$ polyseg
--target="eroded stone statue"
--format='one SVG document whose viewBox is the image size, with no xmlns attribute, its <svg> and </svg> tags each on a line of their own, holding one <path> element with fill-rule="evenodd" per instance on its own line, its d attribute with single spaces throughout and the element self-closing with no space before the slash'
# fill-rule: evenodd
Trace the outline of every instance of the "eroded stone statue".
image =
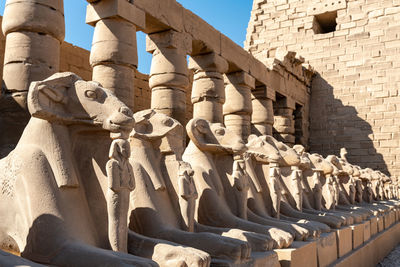
<svg viewBox="0 0 400 267">
<path fill-rule="evenodd" d="M 278 247 L 284 247 L 291 243 L 293 239 L 290 234 L 278 229 L 255 223 L 239 217 L 238 209 L 242 207 L 237 205 L 236 192 L 237 188 L 233 187 L 231 182 L 233 169 L 233 155 L 239 155 L 246 151 L 246 146 L 240 136 L 227 129 L 220 123 L 211 123 L 203 119 L 192 119 L 186 126 L 190 141 L 183 156 L 184 160 L 190 163 L 194 170 L 194 178 L 196 182 L 196 187 L 199 194 L 199 198 L 197 202 L 197 222 L 210 226 L 230 228 L 236 228 L 265 235 L 265 240 L 269 240 L 270 243 L 269 248 Z"/>
<path fill-rule="evenodd" d="M 131 156 L 130 160 L 136 179 L 136 188 L 132 193 L 130 219 L 130 228 L 143 235 L 168 241 L 187 246 L 194 247 L 185 251 L 174 250 L 178 253 L 194 259 L 200 255 L 204 258 L 204 263 L 200 266 L 206 266 L 209 262 L 208 252 L 213 258 L 230 260 L 236 262 L 246 261 L 250 255 L 249 245 L 244 241 L 224 236 L 198 230 L 194 223 L 195 205 L 197 194 L 193 177 L 194 172 L 189 164 L 181 159 L 184 146 L 183 128 L 179 122 L 163 114 L 150 109 L 138 112 L 134 116 L 136 123 L 135 127 L 131 134 Z M 155 183 L 162 184 L 166 187 L 161 190 L 154 187 Z"/>
<path fill-rule="evenodd" d="M 298 240 L 304 240 L 310 235 L 310 231 L 298 224 L 291 222 L 279 219 L 279 215 L 281 192 L 279 180 L 280 170 L 277 163 L 281 157 L 278 150 L 265 141 L 266 136 L 262 136 L 250 135 L 247 144 L 248 149 L 246 153 L 248 156 L 246 162 L 246 170 L 249 176 L 250 189 L 247 202 L 248 212 L 247 218 L 251 221 L 277 227 L 290 233 Z"/>
<path fill-rule="evenodd" d="M 76 141 L 82 132 L 89 133 L 93 131 L 119 132 L 132 129 L 133 123 L 132 112 L 109 91 L 103 88 L 97 82 L 86 82 L 76 75 L 68 72 L 55 74 L 43 81 L 31 83 L 28 96 L 28 108 L 32 116 L 16 148 L 5 158 L 0 161 L 0 168 L 7 171 L 0 173 L 0 214 L 2 218 L 0 222 L 0 239 L 8 242 L 3 243 L 26 258 L 40 263 L 61 266 L 122 266 L 126 265 L 155 266 L 155 262 L 128 254 L 109 250 L 96 231 L 95 223 L 107 220 L 107 213 L 95 218 L 89 208 L 86 194 L 88 189 L 82 186 L 84 178 L 80 174 L 77 163 L 80 159 L 73 157 L 73 149 Z M 101 199 L 101 195 L 95 197 Z"/>
<path fill-rule="evenodd" d="M 109 156 L 110 160 L 107 162 L 106 169 L 108 181 L 107 203 L 108 211 L 108 227 L 109 225 L 108 234 L 111 247 L 114 251 L 127 252 L 128 226 L 127 217 L 129 205 L 129 196 L 135 185 L 134 177 L 132 168 L 128 160 L 130 156 L 130 146 L 128 140 L 120 139 L 114 139 L 111 145 Z"/>
</svg>

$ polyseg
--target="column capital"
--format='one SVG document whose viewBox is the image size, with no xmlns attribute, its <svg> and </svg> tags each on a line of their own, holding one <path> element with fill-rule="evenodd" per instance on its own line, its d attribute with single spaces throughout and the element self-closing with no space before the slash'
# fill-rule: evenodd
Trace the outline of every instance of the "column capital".
<svg viewBox="0 0 400 267">
<path fill-rule="evenodd" d="M 145 29 L 145 12 L 135 6 L 131 3 L 125 0 L 102 0 L 98 1 L 90 0 L 86 0 L 90 3 L 87 7 L 86 19 L 86 23 L 92 26 L 95 26 L 96 22 L 103 19 L 110 18 L 118 18 L 123 19 L 133 24 L 140 29 Z"/>
<path fill-rule="evenodd" d="M 146 36 L 146 51 L 152 53 L 157 49 L 168 48 L 174 48 L 182 51 L 186 54 L 190 54 L 192 51 L 192 39 L 190 35 L 186 33 L 179 32 L 171 29 L 166 31 L 150 34 Z"/>
<path fill-rule="evenodd" d="M 251 87 L 249 88 L 254 89 L 255 87 L 255 78 L 246 72 L 242 71 L 238 71 L 238 72 L 229 73 L 224 76 L 224 80 L 225 84 L 243 85 L 246 86 Z"/>
<path fill-rule="evenodd" d="M 274 101 L 275 101 L 275 92 L 272 88 L 267 86 L 268 85 L 261 84 L 263 85 L 257 85 L 257 83 L 255 89 L 252 90 L 252 99 L 268 99 Z"/>
<path fill-rule="evenodd" d="M 214 72 L 224 73 L 228 71 L 228 67 L 229 67 L 228 63 L 224 58 L 219 55 L 215 53 L 207 53 L 209 54 L 204 54 L 191 57 L 190 56 L 189 63 L 189 69 L 197 71 L 201 71 Z"/>
</svg>

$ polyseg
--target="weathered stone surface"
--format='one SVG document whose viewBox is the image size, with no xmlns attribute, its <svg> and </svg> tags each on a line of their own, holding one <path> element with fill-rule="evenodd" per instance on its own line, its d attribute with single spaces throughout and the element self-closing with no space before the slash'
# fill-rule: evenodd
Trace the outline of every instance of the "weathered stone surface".
<svg viewBox="0 0 400 267">
<path fill-rule="evenodd" d="M 324 266 L 328 266 L 334 262 L 338 257 L 338 251 L 336 235 L 335 233 L 327 233 L 321 235 L 317 242 L 317 250 L 318 266 L 320 267 Z"/>
<path fill-rule="evenodd" d="M 342 257 L 351 251 L 353 246 L 352 247 L 353 240 L 352 231 L 351 227 L 345 227 L 341 228 L 336 230 L 335 229 L 337 238 L 338 254 L 338 258 Z"/>
<path fill-rule="evenodd" d="M 296 267 L 307 266 L 314 267 L 318 266 L 317 255 L 317 242 L 295 242 L 292 244 L 292 248 L 284 249 L 279 249 L 275 250 L 278 255 L 279 260 L 282 267 Z"/>
</svg>

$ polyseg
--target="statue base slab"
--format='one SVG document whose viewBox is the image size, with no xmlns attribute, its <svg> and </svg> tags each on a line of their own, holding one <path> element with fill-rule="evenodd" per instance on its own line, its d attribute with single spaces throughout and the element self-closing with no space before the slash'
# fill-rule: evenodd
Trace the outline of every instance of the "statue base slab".
<svg viewBox="0 0 400 267">
<path fill-rule="evenodd" d="M 309 242 L 304 242 L 296 241 L 292 243 L 291 248 L 283 249 L 278 249 L 274 250 L 278 255 L 279 261 L 282 267 L 301 267 L 305 266 L 310 267 L 318 267 L 317 260 L 317 241 Z"/>
<path fill-rule="evenodd" d="M 340 258 L 332 264 L 332 266 L 339 267 L 357 266 L 370 267 L 374 267 L 395 248 L 398 244 L 400 240 L 400 222 L 391 227 L 386 230 L 379 233 L 373 237 L 367 242 L 360 247 L 344 257 Z"/>
<path fill-rule="evenodd" d="M 354 224 L 356 225 L 351 225 L 350 227 L 352 230 L 352 248 L 353 250 L 356 249 L 364 243 L 364 225 L 362 224 Z"/>
<path fill-rule="evenodd" d="M 370 229 L 371 237 L 378 233 L 378 218 L 376 217 L 371 217 L 370 220 Z"/>
<path fill-rule="evenodd" d="M 333 232 L 329 233 L 323 233 L 317 241 L 317 249 L 318 265 L 319 267 L 323 267 L 328 266 L 338 258 L 338 253 L 336 234 Z"/>
<path fill-rule="evenodd" d="M 334 231 L 336 232 L 338 257 L 340 258 L 348 253 L 352 250 L 352 230 L 348 225 L 347 227 L 343 227 Z"/>
</svg>

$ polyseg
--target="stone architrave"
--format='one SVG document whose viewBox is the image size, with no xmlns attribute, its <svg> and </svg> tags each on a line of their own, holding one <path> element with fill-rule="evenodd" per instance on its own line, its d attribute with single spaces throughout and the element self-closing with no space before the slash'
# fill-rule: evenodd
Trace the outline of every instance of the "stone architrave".
<svg viewBox="0 0 400 267">
<path fill-rule="evenodd" d="M 173 30 L 168 30 L 163 32 L 155 33 L 147 35 L 146 44 L 146 51 L 153 54 L 149 80 L 149 86 L 152 91 L 151 104 L 151 108 L 178 120 L 181 124 L 185 125 L 186 116 L 186 91 L 189 85 L 188 70 L 186 55 L 191 53 L 192 47 L 192 40 L 188 34 L 177 32 Z"/>
<path fill-rule="evenodd" d="M 105 87 L 112 91 L 132 109 L 134 108 L 134 83 L 135 71 L 138 65 L 136 34 L 136 30 L 145 27 L 145 16 L 144 12 L 133 5 L 130 1 L 122 0 L 101 0 L 96 2 L 90 1 L 87 11 L 86 23 L 95 27 L 90 58 L 90 63 L 93 68 L 93 72 L 92 76 L 93 80 L 99 82 Z"/>
<path fill-rule="evenodd" d="M 245 72 L 241 71 L 241 72 L 230 73 L 225 76 L 225 90 L 226 100 L 223 106 L 224 123 L 226 127 L 242 137 L 245 142 L 251 133 L 251 119 L 252 109 L 251 90 L 255 88 L 255 80 L 252 76 Z"/>
<path fill-rule="evenodd" d="M 227 61 L 216 53 L 209 53 L 207 54 L 192 56 L 189 60 L 189 68 L 194 71 L 194 78 L 193 82 L 191 100 L 193 104 L 193 118 L 199 118 L 207 120 L 210 122 L 214 122 L 223 123 L 223 105 L 225 102 L 225 92 L 223 75 L 228 69 L 228 65 Z"/>
</svg>

